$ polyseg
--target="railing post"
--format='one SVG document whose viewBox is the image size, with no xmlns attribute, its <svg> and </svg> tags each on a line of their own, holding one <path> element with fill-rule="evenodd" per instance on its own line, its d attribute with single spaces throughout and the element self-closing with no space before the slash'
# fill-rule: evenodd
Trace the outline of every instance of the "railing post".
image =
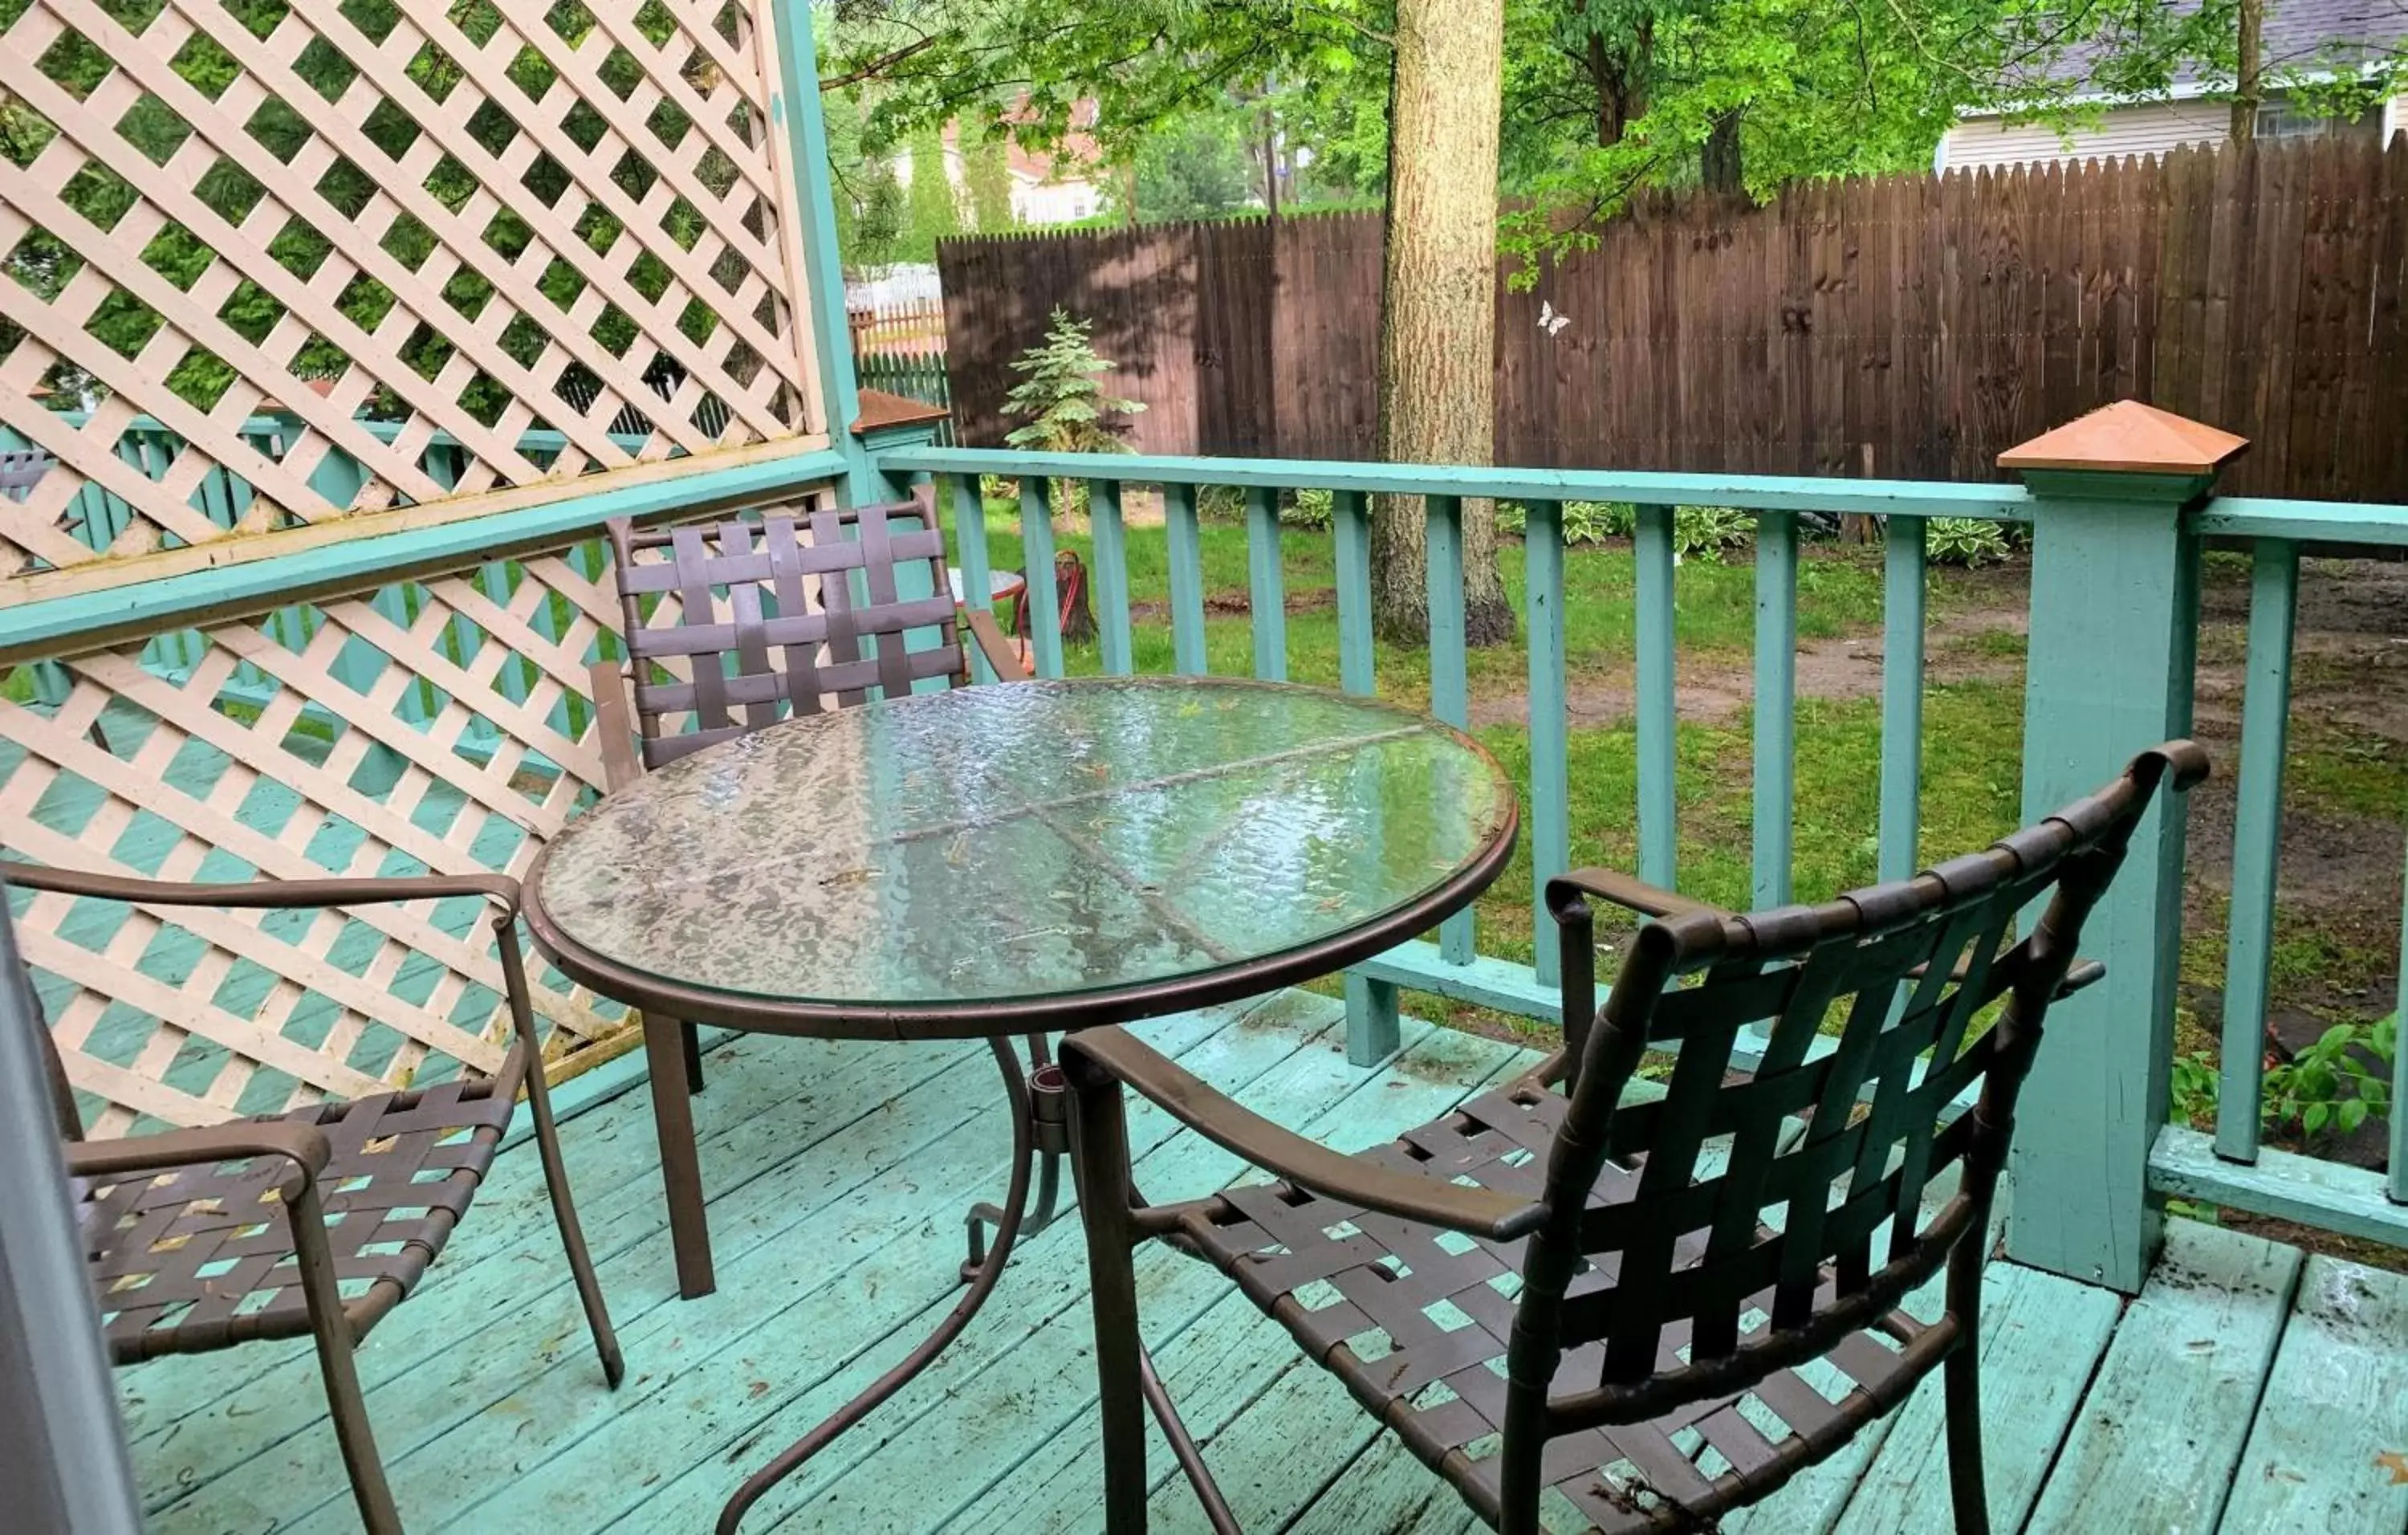
<svg viewBox="0 0 2408 1535">
<path fill-rule="evenodd" d="M 796 296 L 807 308 L 809 325 L 796 324 L 796 335 L 810 334 L 815 355 L 799 359 L 814 375 L 829 444 L 851 461 L 853 498 L 861 501 L 875 494 L 874 474 L 867 446 L 855 442 L 850 434 L 863 405 L 854 364 L 830 180 L 828 144 L 819 86 L 811 6 L 805 0 L 772 0 L 768 17 L 779 71 L 770 84 L 769 118 L 780 134 L 772 151 L 792 183 L 790 257 L 798 255 L 807 292 Z"/>
<path fill-rule="evenodd" d="M 2000 455 L 2000 466 L 2019 472 L 2036 496 L 2022 799 L 2027 822 L 2108 781 L 2135 752 L 2189 731 L 2196 645 L 2199 551 L 2185 511 L 2211 492 L 2219 466 L 2247 445 L 2243 439 L 2128 400 L 2108 407 Z M 2159 1216 L 2146 1195 L 2147 1156 L 2167 1116 L 2180 933 L 2184 815 L 2181 800 L 2167 795 L 2149 811 L 2114 888 L 2090 919 L 2082 951 L 2106 962 L 2107 979 L 2054 1010 L 2017 1117 L 2009 1250 L 2016 1261 L 2132 1294 L 2140 1289 L 2158 1239 Z"/>
</svg>

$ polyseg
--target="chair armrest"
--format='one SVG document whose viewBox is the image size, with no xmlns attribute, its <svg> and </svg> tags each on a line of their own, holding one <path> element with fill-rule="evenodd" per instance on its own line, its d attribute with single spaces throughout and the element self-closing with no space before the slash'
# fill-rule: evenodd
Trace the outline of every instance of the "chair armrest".
<svg viewBox="0 0 2408 1535">
<path fill-rule="evenodd" d="M 1701 912 L 1727 917 L 1732 914 L 1723 909 L 1654 885 L 1619 871 L 1598 868 L 1584 868 L 1561 874 L 1548 881 L 1547 898 L 1551 910 L 1563 911 L 1567 897 L 1574 893 L 1595 897 L 1622 909 L 1654 919 L 1691 912 Z"/>
<path fill-rule="evenodd" d="M 984 609 L 972 606 L 963 610 L 963 618 L 981 653 L 999 681 L 1018 680 L 1022 675 L 1021 659 L 991 612 Z"/>
<path fill-rule="evenodd" d="M 333 1152 L 327 1136 L 316 1126 L 290 1121 L 244 1121 L 103 1141 L 77 1141 L 64 1148 L 70 1176 L 101 1180 L 176 1167 L 217 1163 L 251 1157 L 280 1156 L 294 1164 L 306 1179 L 313 1179 L 328 1166 Z"/>
<path fill-rule="evenodd" d="M 158 905 L 212 906 L 228 909 L 279 909 L 366 905 L 473 895 L 494 898 L 513 914 L 519 910 L 520 887 L 515 878 L 496 873 L 377 878 L 338 878 L 189 883 L 0 861 L 0 880 L 22 888 L 102 899 Z"/>
<path fill-rule="evenodd" d="M 1364 1208 L 1498 1241 L 1512 1240 L 1535 1228 L 1544 1215 L 1543 1208 L 1516 1196 L 1385 1169 L 1335 1151 L 1288 1130 L 1243 1108 L 1118 1027 L 1098 1027 L 1065 1037 L 1062 1054 L 1080 1057 L 1139 1093 L 1210 1140 L 1289 1182 Z"/>
<path fill-rule="evenodd" d="M 621 661 L 596 661 L 589 669 L 590 693 L 595 707 L 595 724 L 604 765 L 606 792 L 617 793 L 642 776 L 643 768 L 635 746 L 636 734 L 625 671 Z"/>
</svg>

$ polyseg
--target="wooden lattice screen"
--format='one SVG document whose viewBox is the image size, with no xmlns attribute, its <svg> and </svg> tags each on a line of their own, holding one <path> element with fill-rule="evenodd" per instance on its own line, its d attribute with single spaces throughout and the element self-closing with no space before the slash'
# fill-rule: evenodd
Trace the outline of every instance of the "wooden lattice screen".
<svg viewBox="0 0 2408 1535">
<path fill-rule="evenodd" d="M 776 61 L 750 0 L 0 0 L 0 452 L 46 465 L 31 489 L 0 496 L 0 578 L 580 475 L 664 457 L 821 433 L 790 165 L 768 110 Z"/>
<path fill-rule="evenodd" d="M 598 539 L 554 553 L 180 631 L 15 670 L 0 694 L 0 845 L 41 863 L 175 880 L 502 870 L 518 873 L 603 783 L 586 668 L 617 647 L 618 601 Z M 92 1129 L 107 1135 L 140 1125 L 204 1123 L 495 1065 L 509 1036 L 497 961 L 473 899 L 305 915 L 124 907 L 18 892 L 16 928 Z M 554 1078 L 614 1053 L 629 1028 L 623 1011 L 538 964 L 535 1001 Z M 648 622 L 674 625 L 681 610 L 665 596 Z"/>
</svg>

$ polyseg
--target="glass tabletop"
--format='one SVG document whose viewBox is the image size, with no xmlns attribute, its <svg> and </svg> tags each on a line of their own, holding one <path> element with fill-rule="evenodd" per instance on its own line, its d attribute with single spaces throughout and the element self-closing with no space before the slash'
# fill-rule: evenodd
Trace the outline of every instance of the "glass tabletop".
<svg viewBox="0 0 2408 1535">
<path fill-rule="evenodd" d="M 1424 926 L 1469 902 L 1502 865 L 1518 821 L 1511 784 L 1486 752 L 1458 731 L 1395 706 L 1312 688 L 1217 679 L 1154 678 L 1020 682 L 966 688 L 798 718 L 677 761 L 609 796 L 555 838 L 529 875 L 529 919 L 539 942 L 574 975 L 637 1005 L 667 1006 L 656 985 L 736 1004 L 732 1010 L 898 1016 L 1159 989 L 1228 971 L 1231 981 L 1402 919 Z"/>
</svg>

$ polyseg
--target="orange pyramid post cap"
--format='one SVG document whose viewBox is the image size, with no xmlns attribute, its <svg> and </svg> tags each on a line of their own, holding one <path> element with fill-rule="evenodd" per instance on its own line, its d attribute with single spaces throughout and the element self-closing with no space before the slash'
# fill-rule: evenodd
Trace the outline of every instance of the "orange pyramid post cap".
<svg viewBox="0 0 2408 1535">
<path fill-rule="evenodd" d="M 2000 454 L 1998 465 L 2010 470 L 2065 470 L 2127 472 L 2177 475 L 2210 475 L 2249 446 L 2245 438 L 2128 398 L 2110 404 Z"/>
</svg>

